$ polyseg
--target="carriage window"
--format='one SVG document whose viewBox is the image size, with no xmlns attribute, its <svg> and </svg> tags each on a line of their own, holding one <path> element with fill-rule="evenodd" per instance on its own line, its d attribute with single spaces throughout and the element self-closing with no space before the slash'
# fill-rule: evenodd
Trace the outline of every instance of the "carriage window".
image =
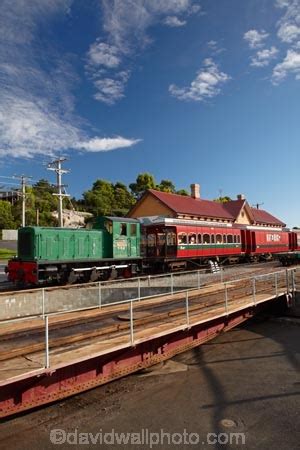
<svg viewBox="0 0 300 450">
<path fill-rule="evenodd" d="M 181 245 L 187 244 L 187 235 L 184 233 L 180 233 L 178 236 L 178 244 Z"/>
<path fill-rule="evenodd" d="M 189 234 L 189 244 L 191 245 L 196 244 L 196 234 Z"/>
<path fill-rule="evenodd" d="M 221 234 L 217 234 L 216 237 L 216 243 L 218 244 L 222 244 L 223 242 L 222 235 Z"/>
<path fill-rule="evenodd" d="M 198 244 L 202 244 L 202 235 L 200 234 L 198 234 Z"/>
<path fill-rule="evenodd" d="M 227 235 L 223 235 L 223 243 L 226 244 L 227 242 Z"/>
<path fill-rule="evenodd" d="M 158 233 L 157 237 L 158 241 L 158 245 L 161 246 L 165 245 L 166 241 L 166 235 L 163 233 Z"/>
<path fill-rule="evenodd" d="M 237 243 L 240 244 L 241 242 L 241 236 L 239 235 L 237 235 Z"/>
<path fill-rule="evenodd" d="M 204 234 L 203 237 L 203 243 L 206 244 L 210 244 L 210 235 L 208 234 Z"/>
<path fill-rule="evenodd" d="M 237 235 L 233 235 L 233 242 L 236 243 L 237 243 Z"/>
<path fill-rule="evenodd" d="M 211 243 L 214 244 L 215 242 L 215 235 L 211 235 Z"/>
<path fill-rule="evenodd" d="M 130 232 L 132 237 L 137 235 L 137 225 L 135 224 L 131 224 L 130 227 Z"/>
<path fill-rule="evenodd" d="M 176 245 L 176 234 L 174 233 L 167 233 L 167 244 L 168 246 L 172 246 Z"/>
<path fill-rule="evenodd" d="M 125 236 L 127 236 L 127 227 L 126 223 L 121 223 L 120 226 L 120 235 Z"/>
<path fill-rule="evenodd" d="M 227 242 L 228 244 L 232 244 L 233 242 L 233 236 L 231 235 L 227 235 Z"/>
<path fill-rule="evenodd" d="M 147 238 L 149 248 L 150 247 L 155 247 L 156 245 L 156 238 L 155 234 L 149 234 Z"/>
</svg>

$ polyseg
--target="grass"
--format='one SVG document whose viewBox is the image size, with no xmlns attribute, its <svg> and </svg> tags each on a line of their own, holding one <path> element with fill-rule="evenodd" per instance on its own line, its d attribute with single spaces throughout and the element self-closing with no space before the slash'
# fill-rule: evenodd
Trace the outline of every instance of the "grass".
<svg viewBox="0 0 300 450">
<path fill-rule="evenodd" d="M 0 259 L 9 259 L 16 255 L 16 252 L 10 249 L 0 248 Z"/>
</svg>

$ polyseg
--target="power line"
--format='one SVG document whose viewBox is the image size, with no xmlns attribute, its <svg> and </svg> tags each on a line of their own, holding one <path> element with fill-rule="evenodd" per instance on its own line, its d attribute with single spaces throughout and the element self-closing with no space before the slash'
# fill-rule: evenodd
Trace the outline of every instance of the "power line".
<svg viewBox="0 0 300 450">
<path fill-rule="evenodd" d="M 58 193 L 54 193 L 51 195 L 57 196 L 59 201 L 58 208 L 58 217 L 59 227 L 63 227 L 63 198 L 68 197 L 70 197 L 70 195 L 65 193 L 63 193 L 63 189 L 67 186 L 62 184 L 62 175 L 70 172 L 69 171 L 69 170 L 62 169 L 62 163 L 67 160 L 65 158 L 60 157 L 48 164 L 48 170 L 51 170 L 55 172 L 57 176 L 57 187 Z"/>
</svg>

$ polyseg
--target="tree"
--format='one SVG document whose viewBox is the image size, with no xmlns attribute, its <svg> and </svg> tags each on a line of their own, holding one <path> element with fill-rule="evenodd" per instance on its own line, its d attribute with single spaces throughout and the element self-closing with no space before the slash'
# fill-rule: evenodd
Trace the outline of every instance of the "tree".
<svg viewBox="0 0 300 450">
<path fill-rule="evenodd" d="M 0 201 L 0 229 L 14 229 L 16 228 L 16 224 L 12 213 L 12 207 L 10 203 L 6 201 Z"/>
<path fill-rule="evenodd" d="M 91 190 L 89 190 L 83 193 L 84 203 L 87 210 L 96 216 L 103 215 L 111 215 L 112 213 L 114 201 L 114 189 L 113 184 L 105 180 L 98 179 L 93 185 Z"/>
<path fill-rule="evenodd" d="M 113 214 L 117 216 L 124 216 L 133 205 L 135 200 L 134 199 L 133 195 L 128 191 L 127 186 L 120 182 L 117 182 L 113 187 L 114 191 Z"/>
<path fill-rule="evenodd" d="M 181 189 L 177 191 L 176 190 L 176 194 L 184 196 L 189 196 L 189 194 L 185 189 Z"/>
<path fill-rule="evenodd" d="M 137 176 L 136 183 L 131 183 L 129 186 L 133 195 L 136 199 L 141 197 L 147 189 L 155 189 L 156 185 L 154 177 L 151 174 L 147 173 L 142 173 Z"/>
<path fill-rule="evenodd" d="M 156 189 L 163 192 L 171 193 L 175 193 L 175 187 L 172 181 L 162 179 L 164 180 L 161 180 L 160 184 L 156 186 Z"/>
<path fill-rule="evenodd" d="M 221 203 L 225 203 L 233 200 L 228 196 L 224 196 L 224 197 L 221 196 L 213 200 L 216 202 Z"/>
</svg>

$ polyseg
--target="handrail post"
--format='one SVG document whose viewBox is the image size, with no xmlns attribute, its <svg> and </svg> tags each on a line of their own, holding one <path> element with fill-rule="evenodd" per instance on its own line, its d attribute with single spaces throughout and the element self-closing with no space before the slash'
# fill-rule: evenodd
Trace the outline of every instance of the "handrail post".
<svg viewBox="0 0 300 450">
<path fill-rule="evenodd" d="M 226 281 L 224 284 L 225 301 L 225 310 L 227 316 L 228 314 L 228 289 Z"/>
<path fill-rule="evenodd" d="M 187 327 L 189 330 L 190 326 L 189 309 L 189 298 L 188 291 L 186 291 L 186 319 Z"/>
<path fill-rule="evenodd" d="M 252 285 L 253 283 L 253 302 L 256 307 L 256 279 L 254 276 L 253 280 Z"/>
<path fill-rule="evenodd" d="M 48 316 L 47 314 L 44 318 L 45 322 L 45 368 L 49 368 L 50 367 L 49 350 L 49 325 Z"/>
<path fill-rule="evenodd" d="M 134 332 L 133 315 L 133 302 L 131 299 L 130 304 L 130 340 L 131 346 L 134 346 Z"/>
<path fill-rule="evenodd" d="M 141 290 L 140 277 L 138 277 L 138 299 L 140 302 L 141 298 Z"/>
<path fill-rule="evenodd" d="M 288 295 L 290 291 L 289 282 L 289 273 L 287 268 L 286 270 L 286 291 Z"/>
<path fill-rule="evenodd" d="M 101 282 L 99 282 L 98 285 L 98 303 L 100 309 L 102 305 L 102 295 Z"/>
<path fill-rule="evenodd" d="M 275 272 L 275 290 L 276 298 L 278 298 L 278 274 L 279 273 Z"/>
<path fill-rule="evenodd" d="M 172 273 L 170 274 L 171 280 L 171 295 L 173 295 L 174 291 L 174 283 L 173 274 Z"/>
<path fill-rule="evenodd" d="M 45 290 L 46 289 L 42 288 L 42 317 L 44 320 L 45 316 Z"/>
<path fill-rule="evenodd" d="M 292 288 L 294 295 L 296 292 L 296 285 L 295 274 L 295 270 L 293 269 L 291 273 L 292 273 Z"/>
<path fill-rule="evenodd" d="M 220 278 L 221 276 L 220 280 L 222 284 L 224 280 L 224 276 L 223 269 L 224 271 L 223 267 L 220 267 Z"/>
</svg>

